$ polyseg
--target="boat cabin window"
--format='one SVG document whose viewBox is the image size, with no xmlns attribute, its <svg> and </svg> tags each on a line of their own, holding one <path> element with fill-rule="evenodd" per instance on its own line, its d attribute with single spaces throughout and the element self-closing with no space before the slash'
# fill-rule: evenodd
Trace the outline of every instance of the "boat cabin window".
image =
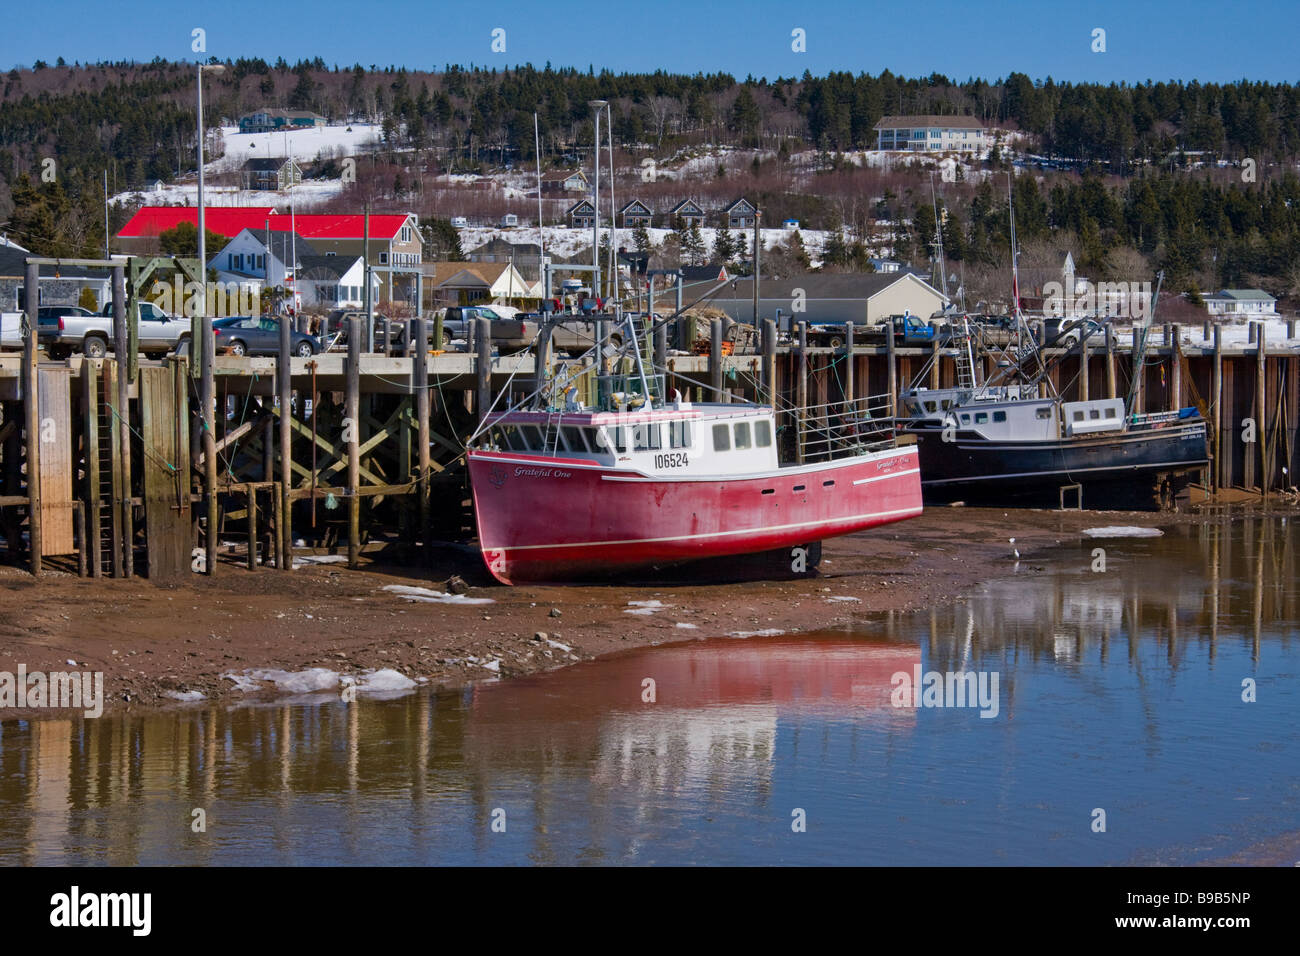
<svg viewBox="0 0 1300 956">
<path fill-rule="evenodd" d="M 1109 407 L 1104 410 L 1105 412 L 1105 418 L 1110 419 L 1114 419 L 1116 416 L 1116 412 L 1113 407 Z"/>
<path fill-rule="evenodd" d="M 585 430 L 574 426 L 561 426 L 561 435 L 567 448 L 572 451 L 585 452 L 590 450 L 585 432 Z"/>
<path fill-rule="evenodd" d="M 975 423 L 980 424 L 987 423 L 989 418 L 988 413 L 983 412 L 975 413 Z"/>
<path fill-rule="evenodd" d="M 648 450 L 657 450 L 661 448 L 661 427 L 659 422 L 637 424 L 631 427 L 634 449 L 639 451 Z"/>
<path fill-rule="evenodd" d="M 1100 413 L 1098 409 L 1091 409 L 1089 415 L 1089 420 L 1100 420 Z"/>
<path fill-rule="evenodd" d="M 734 426 L 734 447 L 738 450 L 747 449 L 751 447 L 751 434 L 749 422 L 737 422 Z"/>
<path fill-rule="evenodd" d="M 935 413 L 938 409 L 936 402 L 932 400 L 929 400 L 924 403 L 925 410 L 930 413 Z"/>
<path fill-rule="evenodd" d="M 495 426 L 491 431 L 490 442 L 493 447 L 505 450 L 518 451 L 523 449 L 522 442 L 518 435 L 516 426 L 512 425 Z"/>
<path fill-rule="evenodd" d="M 970 424 L 970 415 L 965 413 L 960 416 L 963 424 Z"/>
<path fill-rule="evenodd" d="M 940 404 L 941 410 L 945 411 L 949 410 L 952 406 L 952 401 L 949 399 L 943 399 Z"/>
<path fill-rule="evenodd" d="M 535 426 L 529 425 L 520 425 L 519 430 L 522 441 L 522 450 L 541 450 L 543 446 L 539 429 Z"/>
<path fill-rule="evenodd" d="M 691 444 L 691 423 L 687 421 L 672 421 L 668 423 L 670 448 L 689 448 Z"/>
<path fill-rule="evenodd" d="M 1007 415 L 1005 411 L 995 411 L 993 414 L 993 421 L 996 423 L 1006 422 L 1007 418 Z"/>
<path fill-rule="evenodd" d="M 1036 419 L 1041 420 L 1046 420 L 1051 418 L 1051 410 L 1047 407 L 1041 407 L 1036 410 Z"/>
<path fill-rule="evenodd" d="M 755 446 L 761 448 L 770 447 L 771 443 L 771 423 L 765 419 L 754 422 L 754 428 Z"/>
<path fill-rule="evenodd" d="M 1083 410 L 1075 410 L 1073 413 L 1073 420 L 1076 422 L 1080 422 L 1084 420 L 1084 415 Z"/>
<path fill-rule="evenodd" d="M 730 429 L 727 424 L 723 423 L 714 425 L 712 429 L 713 443 L 714 450 L 719 452 L 730 450 Z"/>
</svg>

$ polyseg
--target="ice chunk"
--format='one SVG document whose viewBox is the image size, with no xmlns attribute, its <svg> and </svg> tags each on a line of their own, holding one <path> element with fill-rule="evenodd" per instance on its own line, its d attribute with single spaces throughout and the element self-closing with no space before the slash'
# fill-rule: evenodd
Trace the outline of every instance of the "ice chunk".
<svg viewBox="0 0 1300 956">
<path fill-rule="evenodd" d="M 200 701 L 206 699 L 205 695 L 201 692 L 196 690 L 188 691 L 166 691 L 164 695 L 170 699 L 182 702 L 191 702 Z"/>
<path fill-rule="evenodd" d="M 470 605 L 477 605 L 495 603 L 494 599 L 470 597 L 462 594 L 451 594 L 426 588 L 402 585 L 386 585 L 381 590 L 393 593 L 410 601 Z"/>
<path fill-rule="evenodd" d="M 1163 536 L 1163 531 L 1159 529 L 1130 526 L 1106 526 L 1094 528 L 1085 529 L 1083 533 L 1094 538 L 1154 537 Z"/>
<path fill-rule="evenodd" d="M 624 609 L 624 613 L 640 615 L 651 615 L 667 607 L 660 600 L 650 599 L 652 600 L 628 601 L 628 608 Z"/>
<path fill-rule="evenodd" d="M 678 629 L 697 629 L 697 625 L 692 623 L 684 622 L 677 622 L 674 626 Z"/>
<path fill-rule="evenodd" d="M 339 673 L 326 668 L 312 668 L 299 672 L 291 672 L 274 669 L 254 669 L 246 670 L 241 674 L 231 673 L 221 674 L 222 678 L 233 681 L 237 689 L 243 691 L 259 690 L 264 683 L 273 683 L 278 690 L 288 693 L 309 693 L 337 688 L 340 682 Z"/>
</svg>

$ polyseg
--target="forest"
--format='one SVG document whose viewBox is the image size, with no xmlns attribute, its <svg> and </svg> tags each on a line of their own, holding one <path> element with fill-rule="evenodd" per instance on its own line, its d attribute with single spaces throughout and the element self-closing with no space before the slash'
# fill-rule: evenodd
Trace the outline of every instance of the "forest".
<svg viewBox="0 0 1300 956">
<path fill-rule="evenodd" d="M 504 70 L 452 65 L 420 71 L 394 67 L 235 59 L 205 81 L 205 123 L 215 127 L 267 106 L 314 110 L 333 122 L 376 122 L 384 132 L 367 180 L 343 204 L 413 209 L 425 220 L 452 214 L 432 182 L 444 171 L 480 172 L 534 162 L 534 111 L 538 119 L 543 167 L 569 167 L 590 156 L 593 129 L 588 100 L 609 100 L 623 189 L 640 188 L 660 209 L 684 194 L 721 200 L 743 194 L 760 206 L 769 224 L 788 217 L 835 234 L 824 250 L 827 268 L 859 268 L 868 238 L 887 228 L 895 256 L 923 265 L 933 252 L 934 208 L 941 207 L 945 256 L 960 269 L 1005 268 L 1009 254 L 1006 169 L 1026 155 L 1061 160 L 1014 179 L 1016 222 L 1022 246 L 1071 251 L 1096 278 L 1162 268 L 1181 291 L 1257 283 L 1285 296 L 1300 291 L 1300 187 L 1295 172 L 1300 136 L 1300 85 L 1240 83 L 1069 84 L 1012 73 L 998 80 L 859 74 L 739 79 L 725 74 L 629 73 L 530 66 Z M 192 173 L 195 153 L 194 65 L 174 62 L 70 64 L 60 60 L 6 73 L 0 98 L 0 230 L 32 250 L 51 255 L 92 254 L 104 245 L 104 178 L 111 194 Z M 874 147 L 873 125 L 885 114 L 970 114 L 1001 130 L 999 146 L 980 169 L 932 192 L 926 170 L 905 163 L 884 169 L 859 164 L 854 153 Z M 670 162 L 721 146 L 732 151 L 706 176 L 639 185 L 634 170 L 645 156 Z M 109 212 L 112 233 L 132 211 L 118 205 Z M 813 164 L 795 160 L 812 151 Z"/>
</svg>

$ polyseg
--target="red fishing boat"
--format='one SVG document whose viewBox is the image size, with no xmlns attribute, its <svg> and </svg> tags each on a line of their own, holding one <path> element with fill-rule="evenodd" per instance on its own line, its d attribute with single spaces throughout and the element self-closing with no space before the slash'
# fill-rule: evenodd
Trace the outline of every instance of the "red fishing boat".
<svg viewBox="0 0 1300 956">
<path fill-rule="evenodd" d="M 513 410 L 489 416 L 467 455 L 480 547 L 488 569 L 502 583 L 587 579 L 705 559 L 786 550 L 792 571 L 812 569 L 822 540 L 915 516 L 923 509 L 916 446 L 897 444 L 883 402 L 864 399 L 795 415 L 794 462 L 780 463 L 774 409 L 757 404 L 654 402 L 656 390 L 644 376 L 601 376 L 600 408 L 583 409 L 570 398 L 563 409 Z"/>
</svg>

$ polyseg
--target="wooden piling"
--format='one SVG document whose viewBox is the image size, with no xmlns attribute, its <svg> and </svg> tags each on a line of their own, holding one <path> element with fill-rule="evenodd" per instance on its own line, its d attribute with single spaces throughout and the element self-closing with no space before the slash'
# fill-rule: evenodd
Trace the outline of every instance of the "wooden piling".
<svg viewBox="0 0 1300 956">
<path fill-rule="evenodd" d="M 854 374 L 855 370 L 854 343 L 855 324 L 851 321 L 846 324 L 844 349 L 845 349 L 844 400 L 851 403 L 855 396 L 855 385 Z"/>
<path fill-rule="evenodd" d="M 1108 398 L 1113 399 L 1117 397 L 1116 366 L 1115 361 L 1115 336 L 1114 329 L 1111 324 L 1107 324 L 1105 342 L 1105 367 Z"/>
<path fill-rule="evenodd" d="M 803 464 L 803 456 L 801 436 L 799 435 L 800 425 L 807 413 L 808 364 L 807 345 L 807 321 L 801 320 L 798 324 L 798 367 L 796 405 L 796 440 L 797 462 Z"/>
<path fill-rule="evenodd" d="M 490 323 L 487 319 L 481 318 L 475 321 L 475 342 L 477 354 L 475 363 L 476 383 L 476 415 L 480 423 L 486 418 L 492 402 L 491 395 L 492 350 L 491 341 Z M 597 365 L 604 365 L 599 360 Z"/>
<path fill-rule="evenodd" d="M 122 556 L 122 573 L 126 578 L 134 575 L 134 519 L 133 515 L 129 393 L 129 333 L 126 312 L 125 266 L 113 267 L 113 301 L 117 403 L 118 409 L 116 419 L 118 475 L 116 511 L 120 514 L 120 525 Z"/>
<path fill-rule="evenodd" d="M 1222 339 L 1222 327 L 1216 322 L 1213 329 L 1212 390 L 1213 424 L 1213 447 L 1215 459 L 1213 471 L 1215 491 L 1224 487 L 1228 479 L 1228 473 L 1226 468 L 1223 438 L 1223 403 L 1224 393 Z"/>
<path fill-rule="evenodd" d="M 931 390 L 940 388 L 940 369 L 939 365 L 940 357 L 939 341 L 937 336 L 931 340 L 931 357 L 929 381 Z"/>
<path fill-rule="evenodd" d="M 1169 411 L 1179 411 L 1182 406 L 1182 370 L 1180 336 L 1180 327 L 1177 323 L 1166 326 L 1171 332 L 1169 361 L 1170 371 L 1170 388 Z"/>
<path fill-rule="evenodd" d="M 776 357 L 777 328 L 775 320 L 766 318 L 763 322 L 762 363 L 762 380 L 766 395 L 765 399 L 775 410 L 777 406 Z"/>
<path fill-rule="evenodd" d="M 723 391 L 723 358 L 722 354 L 723 332 L 723 325 L 721 320 L 715 318 L 711 323 L 711 342 L 708 367 L 712 394 L 708 400 L 717 402 L 726 401 Z"/>
<path fill-rule="evenodd" d="M 351 568 L 358 568 L 360 547 L 360 446 L 359 442 L 360 400 L 361 320 L 353 317 L 349 322 L 348 347 L 346 373 L 345 443 L 347 450 L 348 544 L 348 563 Z M 479 319 L 480 331 L 487 320 Z"/>
<path fill-rule="evenodd" d="M 245 485 L 247 492 L 246 496 L 247 526 L 247 568 L 251 571 L 256 570 L 258 565 L 258 511 L 256 485 L 250 482 Z"/>
<path fill-rule="evenodd" d="M 279 402 L 279 415 L 280 507 L 275 517 L 279 541 L 278 568 L 291 572 L 293 564 L 292 509 L 290 497 L 293 486 L 292 457 L 292 400 L 290 319 L 286 316 L 281 318 L 279 330 L 279 347 L 277 357 L 277 386 Z M 359 321 L 354 319 L 348 326 L 349 351 L 360 335 Z"/>
<path fill-rule="evenodd" d="M 1088 402 L 1090 390 L 1090 351 L 1086 329 L 1082 334 L 1080 345 L 1078 381 L 1078 400 Z"/>
<path fill-rule="evenodd" d="M 85 413 L 83 424 L 85 458 L 85 500 L 88 505 L 87 519 L 93 540 L 90 552 L 90 573 L 93 578 L 101 578 L 103 573 L 99 536 L 102 528 L 102 512 L 100 498 L 100 486 L 102 478 L 100 468 L 100 442 L 99 425 L 100 407 L 98 391 L 99 379 L 97 362 L 87 360 L 82 362 L 83 390 Z"/>
<path fill-rule="evenodd" d="M 430 552 L 430 417 L 431 401 L 428 376 L 428 353 L 424 318 L 418 317 L 411 321 L 409 339 L 412 346 L 413 377 L 417 425 L 418 511 L 419 519 L 418 536 L 427 562 Z"/>
<path fill-rule="evenodd" d="M 897 361 L 895 337 L 891 328 L 886 326 L 887 389 L 889 398 L 890 416 L 897 417 L 898 413 L 897 390 Z"/>
<path fill-rule="evenodd" d="M 1256 442 L 1258 450 L 1259 483 L 1261 497 L 1267 496 L 1271 482 L 1270 477 L 1267 435 L 1267 381 L 1266 328 L 1262 321 L 1258 326 L 1256 356 L 1256 383 L 1255 394 Z"/>
<path fill-rule="evenodd" d="M 22 390 L 25 416 L 24 427 L 27 463 L 26 468 L 30 568 L 33 575 L 39 576 L 42 569 L 43 552 L 40 465 L 40 427 L 38 369 L 38 350 L 39 264 L 27 263 L 25 276 L 26 318 L 23 340 L 23 375 Z M 70 436 L 59 436 L 65 442 L 70 442 Z"/>
<path fill-rule="evenodd" d="M 204 487 L 207 529 L 206 544 L 206 573 L 210 576 L 215 575 L 219 556 L 218 530 L 219 520 L 219 508 L 217 482 L 218 472 L 215 425 L 216 419 L 216 397 L 214 365 L 215 341 L 212 319 L 204 315 L 201 321 L 202 348 L 201 359 L 201 412 L 203 425 L 204 471 Z"/>
</svg>

